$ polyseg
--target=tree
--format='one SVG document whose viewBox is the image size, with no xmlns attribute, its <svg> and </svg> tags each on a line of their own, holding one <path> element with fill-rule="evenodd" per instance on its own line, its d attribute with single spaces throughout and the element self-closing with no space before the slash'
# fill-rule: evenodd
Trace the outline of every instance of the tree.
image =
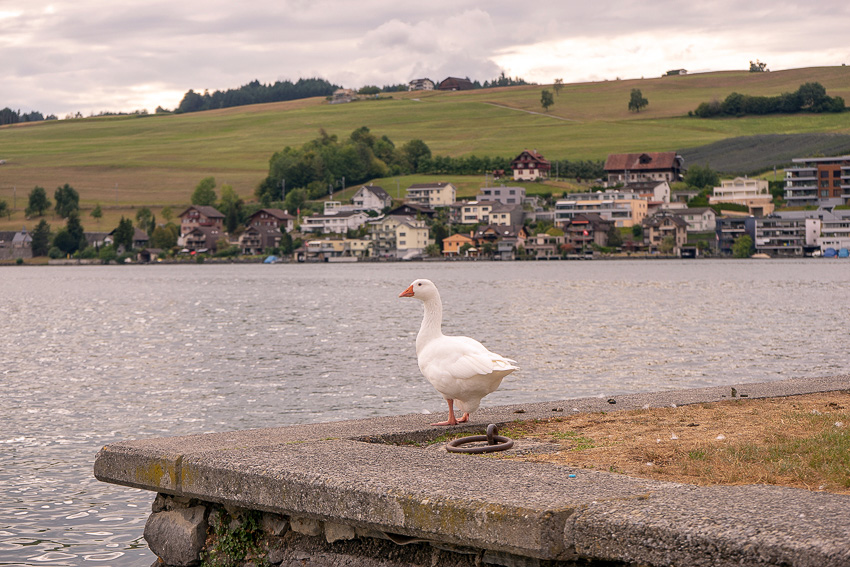
<svg viewBox="0 0 850 567">
<path fill-rule="evenodd" d="M 157 248 L 167 250 L 177 245 L 178 229 L 174 224 L 169 223 L 164 226 L 158 226 L 154 228 L 150 237 L 150 246 L 153 248 Z"/>
<path fill-rule="evenodd" d="M 622 246 L 623 242 L 622 233 L 616 226 L 612 225 L 609 230 L 607 234 L 607 246 L 614 248 Z"/>
<path fill-rule="evenodd" d="M 47 197 L 45 189 L 37 185 L 29 194 L 28 205 L 25 212 L 26 216 L 43 216 L 44 212 L 51 207 L 51 202 Z"/>
<path fill-rule="evenodd" d="M 234 233 L 243 222 L 243 217 L 242 219 L 244 201 L 238 196 L 232 186 L 226 184 L 222 186 L 219 210 L 225 215 L 224 226 L 225 230 L 229 233 Z"/>
<path fill-rule="evenodd" d="M 55 203 L 54 210 L 61 218 L 69 218 L 70 214 L 79 210 L 79 193 L 67 183 L 62 186 L 57 188 L 54 194 Z"/>
<path fill-rule="evenodd" d="M 761 62 L 757 59 L 755 62 L 751 61 L 749 63 L 749 72 L 753 73 L 754 72 L 763 72 L 767 71 L 767 63 Z"/>
<path fill-rule="evenodd" d="M 640 89 L 635 88 L 631 90 L 630 99 L 628 105 L 628 109 L 631 111 L 638 112 L 642 109 L 648 105 L 649 101 L 645 98 L 644 98 Z"/>
<path fill-rule="evenodd" d="M 194 191 L 191 197 L 191 202 L 193 205 L 204 206 L 215 206 L 216 195 L 214 190 L 216 186 L 215 177 L 206 177 L 199 182 Z"/>
<path fill-rule="evenodd" d="M 151 228 L 151 224 L 153 217 L 153 213 L 148 207 L 144 206 L 137 210 L 135 217 L 136 221 L 136 226 L 142 230 L 148 231 L 152 232 Z"/>
<path fill-rule="evenodd" d="M 670 254 L 674 250 L 676 242 L 674 237 L 671 235 L 667 235 L 660 242 L 658 247 L 659 251 L 663 254 Z"/>
<path fill-rule="evenodd" d="M 554 90 L 556 95 L 560 95 L 559 94 L 563 87 L 563 80 L 562 78 L 558 78 L 554 80 L 553 89 Z"/>
<path fill-rule="evenodd" d="M 50 245 L 50 240 L 51 232 L 50 225 L 42 218 L 35 228 L 31 235 L 32 239 L 32 252 L 33 256 L 43 256 L 47 255 Z"/>
<path fill-rule="evenodd" d="M 408 163 L 412 172 L 416 172 L 424 162 L 431 159 L 432 154 L 430 148 L 420 139 L 413 139 L 403 145 L 401 149 L 402 154 Z"/>
<path fill-rule="evenodd" d="M 102 218 L 103 214 L 100 204 L 98 203 L 95 207 L 90 214 L 96 221 L 99 226 L 100 219 Z"/>
<path fill-rule="evenodd" d="M 77 211 L 72 211 L 69 215 L 67 221 L 66 226 L 58 231 L 53 240 L 53 246 L 57 248 L 64 254 L 69 255 L 74 253 L 79 250 L 84 249 L 87 245 L 82 226 Z"/>
<path fill-rule="evenodd" d="M 167 224 L 173 217 L 173 212 L 170 206 L 167 206 L 162 209 L 161 214 L 161 215 L 166 222 Z"/>
<path fill-rule="evenodd" d="M 128 251 L 132 249 L 133 245 L 134 229 L 131 219 L 126 219 L 122 216 L 117 227 L 113 232 L 113 244 L 116 249 L 123 248 L 124 251 Z"/>
<path fill-rule="evenodd" d="M 684 182 L 690 187 L 701 189 L 712 188 L 720 185 L 720 179 L 718 173 L 710 168 L 708 165 L 704 166 L 695 165 L 689 167 L 683 178 Z"/>
<path fill-rule="evenodd" d="M 732 253 L 735 258 L 749 258 L 753 252 L 753 240 L 749 235 L 745 234 L 735 239 L 732 246 Z"/>
<path fill-rule="evenodd" d="M 4 200 L 0 200 L 0 216 L 7 215 L 11 218 L 11 213 L 9 210 L 7 202 Z"/>
<path fill-rule="evenodd" d="M 541 92 L 541 104 L 547 113 L 549 108 L 554 104 L 554 98 L 551 92 L 545 89 Z"/>
</svg>

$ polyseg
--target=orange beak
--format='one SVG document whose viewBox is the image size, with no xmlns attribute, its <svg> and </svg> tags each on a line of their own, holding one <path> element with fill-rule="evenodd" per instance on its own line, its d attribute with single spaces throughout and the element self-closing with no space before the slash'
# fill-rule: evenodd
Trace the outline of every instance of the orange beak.
<svg viewBox="0 0 850 567">
<path fill-rule="evenodd" d="M 399 295 L 399 297 L 412 297 L 414 296 L 413 285 L 411 284 L 410 286 Z"/>
</svg>

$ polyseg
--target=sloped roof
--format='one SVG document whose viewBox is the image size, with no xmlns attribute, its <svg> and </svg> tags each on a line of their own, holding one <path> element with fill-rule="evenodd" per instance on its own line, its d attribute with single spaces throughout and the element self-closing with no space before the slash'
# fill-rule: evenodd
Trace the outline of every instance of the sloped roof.
<svg viewBox="0 0 850 567">
<path fill-rule="evenodd" d="M 225 218 L 225 215 L 213 207 L 211 206 L 192 205 L 177 216 L 181 217 L 184 216 L 187 212 L 193 209 L 197 210 L 203 215 L 208 218 Z"/>
<path fill-rule="evenodd" d="M 547 160 L 539 153 L 535 150 L 525 150 L 511 162 L 512 167 L 519 162 L 533 162 L 542 165 L 549 166 L 550 162 Z"/>
<path fill-rule="evenodd" d="M 645 152 L 643 153 L 609 154 L 606 160 L 604 167 L 604 171 L 625 171 L 656 170 L 677 169 L 681 168 L 681 157 L 674 152 Z"/>
<path fill-rule="evenodd" d="M 251 216 L 252 220 L 256 216 L 261 213 L 265 213 L 279 220 L 288 220 L 296 218 L 286 211 L 280 209 L 272 208 L 265 208 L 259 210 L 252 215 Z"/>
<path fill-rule="evenodd" d="M 360 188 L 360 190 L 367 190 L 371 192 L 380 199 L 385 200 L 390 197 L 388 193 L 380 186 L 369 185 L 365 185 Z"/>
</svg>

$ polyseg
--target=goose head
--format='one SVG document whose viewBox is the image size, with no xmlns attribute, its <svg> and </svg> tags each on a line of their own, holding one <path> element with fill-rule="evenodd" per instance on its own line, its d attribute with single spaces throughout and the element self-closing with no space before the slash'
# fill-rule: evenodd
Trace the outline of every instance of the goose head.
<svg viewBox="0 0 850 567">
<path fill-rule="evenodd" d="M 434 283 L 426 279 L 417 279 L 408 286 L 398 297 L 412 297 L 420 300 L 424 302 L 435 299 L 439 299 L 439 294 Z"/>
</svg>

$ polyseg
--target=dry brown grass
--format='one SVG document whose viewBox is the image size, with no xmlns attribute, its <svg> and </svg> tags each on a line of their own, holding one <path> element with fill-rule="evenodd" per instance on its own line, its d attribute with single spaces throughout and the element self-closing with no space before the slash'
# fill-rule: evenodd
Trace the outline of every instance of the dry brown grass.
<svg viewBox="0 0 850 567">
<path fill-rule="evenodd" d="M 532 452 L 506 458 L 604 470 L 653 479 L 703 485 L 730 484 L 770 484 L 850 494 L 850 391 L 762 399 L 740 399 L 687 406 L 572 415 L 540 422 L 518 422 L 502 433 L 516 439 L 538 443 Z"/>
</svg>

